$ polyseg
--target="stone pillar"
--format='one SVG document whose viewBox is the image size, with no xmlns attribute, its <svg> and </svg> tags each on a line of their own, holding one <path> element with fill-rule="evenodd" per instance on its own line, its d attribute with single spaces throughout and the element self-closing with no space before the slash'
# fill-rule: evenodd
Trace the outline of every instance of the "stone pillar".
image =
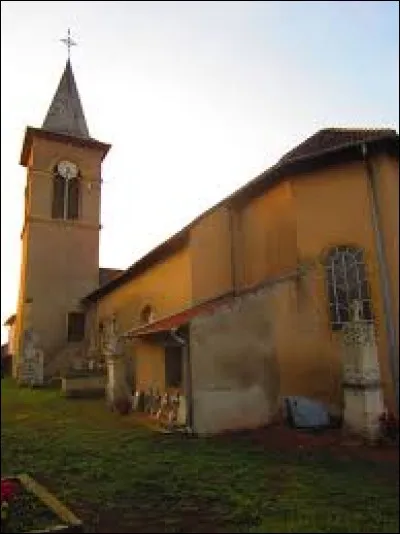
<svg viewBox="0 0 400 534">
<path fill-rule="evenodd" d="M 379 417 L 384 410 L 375 333 L 373 324 L 365 323 L 360 320 L 360 303 L 356 300 L 353 310 L 354 314 L 351 322 L 343 328 L 343 381 L 344 403 L 344 424 L 352 431 L 372 441 L 376 440 L 380 435 L 379 422 Z"/>
<path fill-rule="evenodd" d="M 107 374 L 106 397 L 108 406 L 113 410 L 116 408 L 116 403 L 120 401 L 128 401 L 132 405 L 132 396 L 126 380 L 126 374 L 125 363 L 123 359 L 120 355 L 110 355 L 107 359 Z"/>
<path fill-rule="evenodd" d="M 177 422 L 178 426 L 186 426 L 188 425 L 187 408 L 187 403 L 186 398 L 184 395 L 180 395 L 182 396 L 179 396 L 179 403 L 177 411 Z"/>
<path fill-rule="evenodd" d="M 18 384 L 25 384 L 24 378 L 25 358 L 26 353 L 30 351 L 32 344 L 33 333 L 32 324 L 32 300 L 28 300 L 23 303 L 21 322 L 20 329 L 21 327 L 21 342 L 19 343 L 16 370 L 16 377 Z"/>
<path fill-rule="evenodd" d="M 23 352 L 20 359 L 19 366 L 18 383 L 21 385 L 42 386 L 44 381 L 44 352 L 37 347 L 37 338 L 32 329 L 25 330 L 23 345 Z"/>
<path fill-rule="evenodd" d="M 105 347 L 105 352 L 107 368 L 107 374 L 106 397 L 107 403 L 111 410 L 115 410 L 119 402 L 124 402 L 129 403 L 131 409 L 134 401 L 126 378 L 126 365 L 124 360 L 122 343 L 115 330 L 115 321 L 113 320 L 108 326 Z"/>
</svg>

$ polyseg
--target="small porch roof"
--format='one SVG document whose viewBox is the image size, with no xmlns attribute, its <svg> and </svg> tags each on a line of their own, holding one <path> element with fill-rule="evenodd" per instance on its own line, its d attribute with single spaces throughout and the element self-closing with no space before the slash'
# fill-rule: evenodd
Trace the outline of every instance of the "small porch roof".
<svg viewBox="0 0 400 534">
<path fill-rule="evenodd" d="M 154 337 L 155 335 L 171 331 L 188 324 L 194 318 L 200 315 L 205 314 L 212 313 L 215 309 L 231 300 L 231 296 L 224 296 L 216 299 L 199 304 L 191 308 L 182 311 L 173 315 L 165 317 L 132 329 L 125 333 L 122 337 L 129 338 L 136 338 L 148 336 Z"/>
</svg>

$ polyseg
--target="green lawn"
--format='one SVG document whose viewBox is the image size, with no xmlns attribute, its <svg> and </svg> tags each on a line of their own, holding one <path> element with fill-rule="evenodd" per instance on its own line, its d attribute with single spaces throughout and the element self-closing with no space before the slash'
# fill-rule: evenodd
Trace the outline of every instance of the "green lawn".
<svg viewBox="0 0 400 534">
<path fill-rule="evenodd" d="M 266 451 L 246 440 L 201 439 L 156 433 L 138 423 L 133 416 L 122 417 L 108 412 L 101 400 L 63 400 L 57 391 L 18 389 L 7 379 L 2 381 L 1 469 L 3 475 L 26 472 L 47 486 L 85 522 L 88 532 L 371 532 L 399 532 L 398 480 L 393 465 L 381 465 L 359 460 L 339 460 L 328 455 L 312 457 L 304 452 L 294 454 Z"/>
</svg>

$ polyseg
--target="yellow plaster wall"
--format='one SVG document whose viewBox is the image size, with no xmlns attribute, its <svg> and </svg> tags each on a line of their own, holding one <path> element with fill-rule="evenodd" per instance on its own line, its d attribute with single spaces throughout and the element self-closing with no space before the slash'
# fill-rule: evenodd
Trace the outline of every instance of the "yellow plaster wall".
<svg viewBox="0 0 400 534">
<path fill-rule="evenodd" d="M 168 316 L 190 307 L 192 302 L 191 267 L 190 251 L 186 246 L 165 259 L 154 264 L 144 272 L 113 291 L 99 300 L 95 307 L 96 311 L 93 317 L 94 324 L 88 325 L 93 339 L 98 339 L 99 322 L 103 322 L 115 315 L 119 334 L 141 325 L 140 316 L 144 306 L 150 305 L 155 312 L 155 319 Z M 137 389 L 155 387 L 163 391 L 165 384 L 165 371 L 164 348 L 158 344 L 137 341 L 133 344 L 127 343 L 125 349 L 126 353 L 134 363 L 134 377 Z"/>
<path fill-rule="evenodd" d="M 399 339 L 399 164 L 398 160 L 385 156 L 381 156 L 375 159 L 374 167 L 376 174 L 376 179 L 379 207 L 385 252 L 388 264 L 394 321 L 396 330 L 397 344 Z"/>
<path fill-rule="evenodd" d="M 292 186 L 296 202 L 297 244 L 300 264 L 321 258 L 323 252 L 336 245 L 353 245 L 364 248 L 374 312 L 376 319 L 378 348 L 385 401 L 389 406 L 393 406 L 393 388 L 388 366 L 388 359 L 383 317 L 383 309 L 379 279 L 376 252 L 370 217 L 370 200 L 365 170 L 362 163 L 355 162 L 345 165 L 332 167 L 318 172 L 303 175 L 292 180 Z M 290 332 L 282 332 L 278 346 L 282 359 L 289 361 L 293 378 L 293 388 L 297 391 L 308 391 L 312 396 L 321 397 L 323 388 L 328 392 L 324 395 L 337 405 L 341 402 L 340 393 L 341 353 L 339 343 L 340 334 L 332 332 L 330 327 L 324 269 L 319 266 L 297 285 L 296 292 L 298 327 L 292 338 L 292 343 L 288 338 Z M 393 190 L 383 184 L 390 182 L 389 177 L 381 179 L 382 196 L 393 194 Z M 393 219 L 396 210 L 395 203 L 387 202 L 385 209 L 392 214 L 386 217 Z M 392 224 L 387 222 L 387 232 L 394 234 Z M 325 370 L 316 372 L 317 368 Z"/>
<path fill-rule="evenodd" d="M 165 391 L 165 359 L 164 348 L 160 345 L 149 343 L 141 340 L 136 342 L 134 351 L 135 357 L 135 377 L 136 389 L 142 391 L 147 391 L 152 388 L 161 392 Z"/>
<path fill-rule="evenodd" d="M 230 210 L 224 205 L 208 213 L 198 221 L 190 231 L 190 252 L 191 256 L 193 303 L 200 302 L 214 298 L 231 290 L 233 281 L 232 276 L 231 219 Z"/>
<path fill-rule="evenodd" d="M 295 269 L 297 257 L 296 248 L 296 226 L 293 195 L 290 183 L 284 182 L 268 190 L 263 194 L 247 202 L 242 208 L 237 210 L 237 220 L 234 246 L 235 250 L 237 287 L 241 289 L 258 283 L 267 278 L 274 278 Z"/>
<path fill-rule="evenodd" d="M 388 364 L 376 251 L 370 219 L 370 202 L 364 165 L 359 161 L 323 169 L 294 177 L 235 208 L 233 220 L 227 207 L 219 208 L 199 220 L 191 231 L 190 246 L 151 267 L 147 271 L 105 297 L 98 304 L 97 321 L 115 313 L 121 331 L 138 325 L 140 312 L 145 304 L 153 305 L 158 317 L 172 314 L 196 302 L 217 296 L 232 289 L 234 279 L 238 290 L 269 280 L 284 278 L 281 282 L 275 283 L 265 297 L 265 305 L 270 315 L 270 330 L 267 334 L 279 366 L 280 395 L 304 395 L 321 400 L 339 410 L 342 403 L 340 333 L 332 332 L 329 320 L 325 273 L 320 261 L 331 246 L 352 245 L 364 248 L 377 329 L 378 346 L 385 400 L 389 407 L 393 405 L 393 390 Z M 379 194 L 385 207 L 383 223 L 397 317 L 398 313 L 398 228 L 395 224 L 398 219 L 398 167 L 393 161 L 383 158 L 377 162 L 380 174 Z M 139 387 L 163 387 L 164 369 L 163 349 L 155 345 L 139 343 L 135 350 L 137 383 Z M 307 266 L 304 276 L 295 277 L 296 269 L 300 266 Z"/>
<path fill-rule="evenodd" d="M 140 325 L 140 314 L 145 305 L 149 305 L 154 309 L 156 319 L 167 316 L 191 306 L 191 274 L 189 249 L 185 247 L 167 258 L 155 263 L 144 272 L 133 278 L 100 299 L 97 304 L 97 322 L 116 316 L 119 332 L 123 332 Z"/>
</svg>

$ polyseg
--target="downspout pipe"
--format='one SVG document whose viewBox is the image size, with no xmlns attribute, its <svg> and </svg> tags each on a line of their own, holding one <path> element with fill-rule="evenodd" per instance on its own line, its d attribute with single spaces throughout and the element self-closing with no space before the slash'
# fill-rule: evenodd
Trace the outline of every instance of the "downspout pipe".
<svg viewBox="0 0 400 534">
<path fill-rule="evenodd" d="M 236 236 L 235 215 L 234 210 L 232 204 L 229 208 L 229 220 L 230 242 L 230 251 L 231 273 L 231 277 L 232 291 L 234 296 L 236 295 L 237 287 L 236 259 L 235 240 Z"/>
<path fill-rule="evenodd" d="M 368 151 L 366 143 L 362 143 L 361 148 L 363 159 L 365 166 L 371 201 L 371 218 L 377 254 L 379 278 L 383 301 L 384 321 L 388 347 L 389 362 L 395 394 L 397 414 L 399 410 L 399 383 L 397 357 L 398 357 L 398 348 L 397 344 L 390 284 L 390 275 L 384 245 L 384 240 L 381 227 L 381 217 L 376 184 L 376 174 L 373 166 L 368 156 Z"/>
<path fill-rule="evenodd" d="M 170 335 L 182 348 L 183 355 L 185 364 L 185 391 L 187 402 L 187 426 L 190 433 L 193 433 L 193 410 L 192 387 L 192 374 L 190 354 L 189 346 L 187 340 L 180 336 L 176 333 L 177 329 L 170 329 Z"/>
</svg>

